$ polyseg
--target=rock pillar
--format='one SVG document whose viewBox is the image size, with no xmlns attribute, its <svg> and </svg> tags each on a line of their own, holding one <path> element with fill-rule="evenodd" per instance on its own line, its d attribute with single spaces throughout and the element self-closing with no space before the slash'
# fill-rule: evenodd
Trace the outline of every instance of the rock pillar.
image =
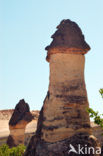
<svg viewBox="0 0 103 156">
<path fill-rule="evenodd" d="M 20 100 L 18 104 L 16 105 L 13 115 L 12 114 L 11 118 L 9 122 L 9 126 L 10 134 L 8 138 L 7 143 L 10 146 L 8 147 L 13 147 L 18 145 L 20 144 L 24 144 L 24 139 L 26 126 L 33 118 L 31 113 L 30 112 L 29 105 L 27 103 L 26 104 L 24 100 Z"/>
<path fill-rule="evenodd" d="M 87 93 L 86 92 L 84 78 L 84 66 L 85 60 L 84 55 L 78 54 L 73 54 L 57 53 L 50 56 L 50 77 L 49 94 L 49 98 L 44 104 L 44 118 L 46 119 L 43 123 L 42 134 L 43 132 L 42 139 L 43 139 L 48 142 L 54 142 L 66 139 L 68 137 L 72 136 L 76 133 L 81 132 L 88 132 L 89 135 L 91 133 L 89 116 L 86 110 L 88 107 Z M 67 49 L 68 51 L 69 53 L 69 49 Z"/>
<path fill-rule="evenodd" d="M 48 51 L 46 60 L 50 63 L 50 76 L 49 89 L 42 109 L 40 113 L 36 135 L 32 138 L 25 154 L 25 156 L 67 156 L 67 155 L 71 156 L 78 155 L 75 151 L 73 154 L 73 151 L 69 153 L 70 148 L 71 150 L 71 144 L 78 152 L 78 145 L 89 147 L 91 146 L 95 148 L 98 144 L 96 139 L 91 134 L 90 122 L 89 115 L 86 109 L 89 107 L 86 90 L 84 76 L 85 58 L 84 54 L 86 54 L 90 48 L 88 44 L 86 43 L 83 35 L 78 25 L 70 20 L 63 20 L 57 28 L 57 30 L 52 37 L 54 41 L 45 49 Z M 94 155 L 91 151 L 90 156 Z M 83 155 L 89 155 L 87 153 Z"/>
</svg>

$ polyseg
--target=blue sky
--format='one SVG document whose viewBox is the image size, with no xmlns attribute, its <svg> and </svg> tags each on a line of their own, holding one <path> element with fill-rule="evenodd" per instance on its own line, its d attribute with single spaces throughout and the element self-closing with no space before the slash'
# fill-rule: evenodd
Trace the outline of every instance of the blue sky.
<svg viewBox="0 0 103 156">
<path fill-rule="evenodd" d="M 48 89 L 49 81 L 49 64 L 45 61 L 46 53 L 45 48 L 51 41 L 51 36 L 56 30 L 56 26 L 64 19 L 70 19 L 74 21 L 79 24 L 85 36 L 87 42 L 91 46 L 91 50 L 86 55 L 85 76 L 86 84 L 90 106 L 96 110 L 98 110 L 103 114 L 103 101 L 98 91 L 101 88 L 103 88 L 103 38 L 103 0 L 96 1 L 84 0 L 86 1 L 80 0 L 43 0 L 0 0 L 0 109 L 9 109 L 14 108 L 20 99 L 24 98 L 27 103 L 29 103 L 31 110 L 36 109 L 40 109 L 42 105 Z"/>
</svg>

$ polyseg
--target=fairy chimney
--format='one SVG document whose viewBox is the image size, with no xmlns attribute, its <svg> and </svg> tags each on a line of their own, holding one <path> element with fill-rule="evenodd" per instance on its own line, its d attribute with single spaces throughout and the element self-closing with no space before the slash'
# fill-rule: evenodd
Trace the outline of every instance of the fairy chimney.
<svg viewBox="0 0 103 156">
<path fill-rule="evenodd" d="M 36 135 L 32 137 L 26 152 L 24 156 L 46 156 L 44 155 L 53 156 L 68 156 L 66 155 L 73 156 L 78 154 L 70 152 L 69 151 L 71 143 L 76 150 L 78 150 L 77 144 L 83 146 L 87 145 L 87 147 L 93 146 L 95 149 L 98 144 L 99 146 L 97 139 L 91 135 L 90 121 L 89 116 L 87 109 L 89 107 L 86 90 L 84 76 L 85 58 L 84 54 L 85 54 L 90 50 L 90 46 L 86 42 L 81 30 L 76 23 L 69 20 L 63 20 L 57 28 L 57 31 L 52 36 L 53 40 L 51 44 L 45 48 L 48 51 L 46 59 L 50 64 L 49 90 L 46 97 L 39 117 Z"/>
<path fill-rule="evenodd" d="M 20 144 L 24 144 L 24 139 L 26 126 L 33 118 L 31 113 L 30 112 L 29 106 L 24 100 L 23 98 L 22 100 L 20 100 L 18 104 L 17 104 L 9 122 L 9 126 L 10 134 L 8 138 L 7 143 L 10 146 L 8 147 L 13 147 L 18 145 Z"/>
</svg>

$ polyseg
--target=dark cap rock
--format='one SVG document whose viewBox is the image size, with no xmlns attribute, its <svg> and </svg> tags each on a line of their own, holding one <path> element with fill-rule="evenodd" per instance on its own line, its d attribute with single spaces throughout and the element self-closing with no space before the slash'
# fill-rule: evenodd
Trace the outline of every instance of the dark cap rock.
<svg viewBox="0 0 103 156">
<path fill-rule="evenodd" d="M 65 48 L 76 48 L 84 50 L 88 50 L 86 51 L 90 50 L 90 46 L 86 43 L 84 36 L 82 33 L 81 29 L 79 27 L 76 23 L 71 21 L 72 20 L 66 19 L 68 20 L 62 20 L 60 24 L 57 27 L 57 31 L 53 34 L 51 38 L 53 38 L 53 40 L 50 45 L 45 48 L 46 50 L 50 50 L 52 48 L 64 47 Z"/>
<path fill-rule="evenodd" d="M 24 101 L 24 99 L 20 100 L 19 102 L 16 106 L 12 116 L 9 122 L 9 126 L 10 125 L 12 126 L 17 124 L 20 122 L 18 121 L 24 120 L 28 122 L 30 122 L 33 118 L 31 112 L 30 114 L 30 109 L 28 104 Z"/>
</svg>

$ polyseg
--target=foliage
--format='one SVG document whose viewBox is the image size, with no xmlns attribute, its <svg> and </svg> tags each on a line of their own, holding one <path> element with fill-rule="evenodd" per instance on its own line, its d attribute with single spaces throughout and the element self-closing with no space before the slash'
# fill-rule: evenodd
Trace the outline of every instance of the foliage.
<svg viewBox="0 0 103 156">
<path fill-rule="evenodd" d="M 0 156 L 23 156 L 23 155 L 25 151 L 25 146 L 23 145 L 19 145 L 16 147 L 8 148 L 10 147 L 6 144 L 2 144 L 4 145 L 0 146 Z"/>
<path fill-rule="evenodd" d="M 88 111 L 90 115 L 91 116 L 89 117 L 94 119 L 94 123 L 95 123 L 102 127 L 103 129 L 103 114 L 99 114 L 99 112 L 98 111 L 94 111 L 92 108 L 90 108 L 86 111 Z M 100 89 L 99 91 L 103 99 L 103 89 Z"/>
<path fill-rule="evenodd" d="M 103 99 L 103 89 L 100 89 L 99 91 Z"/>
</svg>

